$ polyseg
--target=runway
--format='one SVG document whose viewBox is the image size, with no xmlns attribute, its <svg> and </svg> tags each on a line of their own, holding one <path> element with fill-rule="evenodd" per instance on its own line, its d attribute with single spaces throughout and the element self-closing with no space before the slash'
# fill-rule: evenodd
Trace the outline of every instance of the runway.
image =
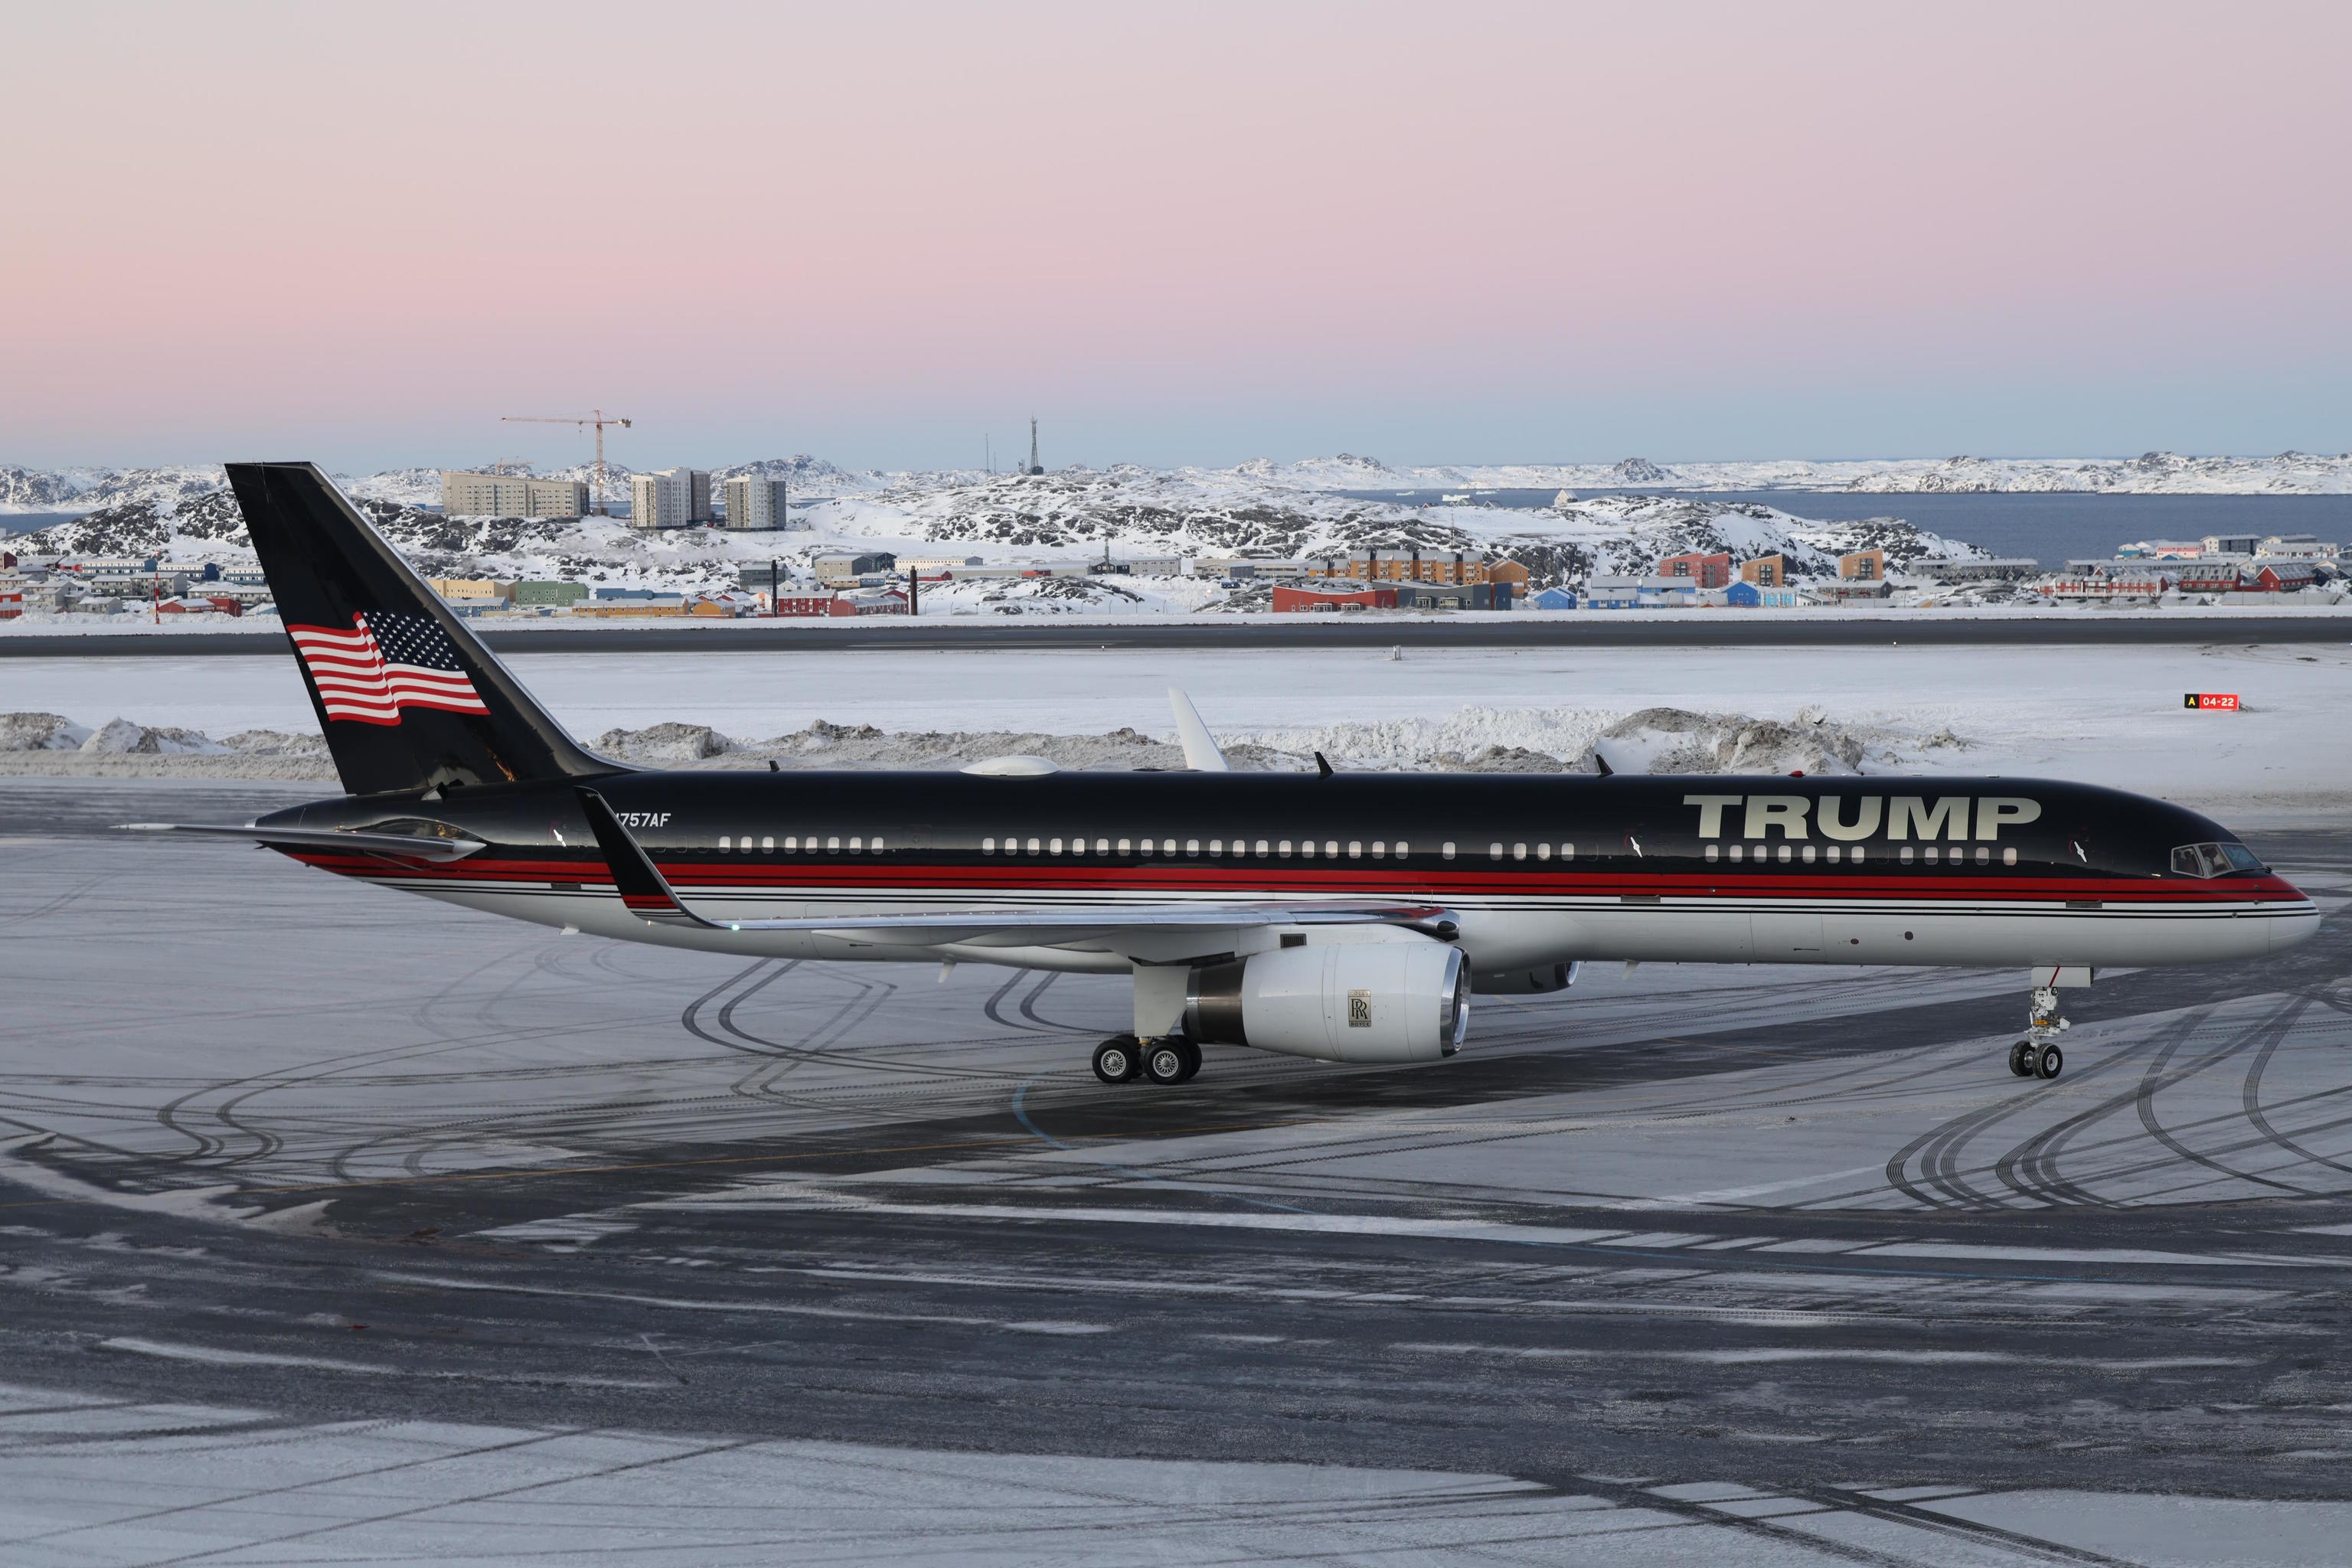
<svg viewBox="0 0 2352 1568">
<path fill-rule="evenodd" d="M 1470 616 L 1436 618 L 1314 616 L 1065 621 L 1042 617 L 981 617 L 747 620 L 699 626 L 477 627 L 484 643 L 499 654 L 1040 649 L 1211 650 L 1371 648 L 1780 647 L 2191 647 L 2263 644 L 2342 645 L 2352 638 L 2352 617 L 2342 614 L 2050 613 L 2001 616 L 1846 610 L 1782 616 L 1759 612 Z M 283 654 L 287 644 L 278 631 L 65 634 L 16 631 L 0 637 L 0 658 L 123 658 Z"/>
<path fill-rule="evenodd" d="M 230 820 L 303 795 L 270 785 L 0 781 L 0 1540 L 11 1563 L 237 1562 L 390 1552 L 493 1559 L 630 1551 L 632 1562 L 892 1561 L 1421 1560 L 1720 1563 L 2337 1562 L 2352 1527 L 2352 1371 L 2342 1355 L 2352 1274 L 2352 833 L 2315 826 L 2248 837 L 2331 916 L 2312 943 L 2242 968 L 2114 973 L 2069 998 L 2066 1076 L 2021 1084 L 2000 1059 L 2026 1008 L 2021 974 L 1652 965 L 1596 972 L 1559 997 L 1479 998 L 1463 1057 L 1418 1069 L 1339 1069 L 1219 1047 L 1184 1089 L 1097 1085 L 1086 1052 L 1125 1017 L 1120 986 L 1025 972 L 741 962 L 557 935 L 325 878 L 262 851 L 109 835 L 120 820 Z"/>
</svg>

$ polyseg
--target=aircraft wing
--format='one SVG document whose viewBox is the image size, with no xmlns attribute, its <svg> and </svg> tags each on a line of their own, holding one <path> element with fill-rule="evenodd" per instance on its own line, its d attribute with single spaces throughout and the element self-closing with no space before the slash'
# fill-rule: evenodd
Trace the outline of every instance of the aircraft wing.
<svg viewBox="0 0 2352 1568">
<path fill-rule="evenodd" d="M 1443 906 L 1399 901 L 1316 901 L 1293 904 L 1213 904 L 1001 910 L 767 920 L 712 921 L 688 909 L 598 793 L 583 785 L 576 792 L 627 908 L 650 922 L 733 931 L 794 931 L 878 940 L 902 934 L 910 945 L 1023 946 L 1055 945 L 1126 931 L 1192 929 L 1225 930 L 1270 925 L 1329 924 L 1390 924 L 1451 940 L 1456 923 Z"/>
</svg>

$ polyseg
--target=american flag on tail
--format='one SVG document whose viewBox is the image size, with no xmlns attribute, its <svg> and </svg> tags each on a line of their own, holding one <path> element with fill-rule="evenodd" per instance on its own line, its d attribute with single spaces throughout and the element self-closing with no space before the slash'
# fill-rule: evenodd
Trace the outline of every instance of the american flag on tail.
<svg viewBox="0 0 2352 1568">
<path fill-rule="evenodd" d="M 427 616 L 368 611 L 353 616 L 353 630 L 295 625 L 288 629 L 314 683 L 328 718 L 397 726 L 403 708 L 425 708 L 481 715 L 488 712 L 461 665 L 452 639 Z"/>
</svg>

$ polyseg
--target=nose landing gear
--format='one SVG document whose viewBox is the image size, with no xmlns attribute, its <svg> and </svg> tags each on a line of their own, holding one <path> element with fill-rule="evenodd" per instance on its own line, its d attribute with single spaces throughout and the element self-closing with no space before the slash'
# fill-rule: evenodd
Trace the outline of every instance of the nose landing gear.
<svg viewBox="0 0 2352 1568">
<path fill-rule="evenodd" d="M 2011 1048 L 2009 1065 L 2014 1076 L 2054 1079 L 2063 1069 L 2063 1055 L 2056 1041 L 2059 1034 L 2071 1026 L 2069 1021 L 2057 1013 L 2058 1000 L 2054 986 L 2037 986 L 2032 993 L 2028 1037 L 2018 1040 Z"/>
</svg>

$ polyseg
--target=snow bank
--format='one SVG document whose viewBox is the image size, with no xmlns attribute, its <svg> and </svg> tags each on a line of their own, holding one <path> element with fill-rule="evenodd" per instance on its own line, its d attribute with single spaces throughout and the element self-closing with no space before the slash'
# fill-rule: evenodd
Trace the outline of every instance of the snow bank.
<svg viewBox="0 0 2352 1568">
<path fill-rule="evenodd" d="M 1220 743 L 1232 765 L 1243 771 L 1312 771 L 1317 752 L 1351 771 L 1596 773 L 1596 751 L 1604 749 L 1613 768 L 1696 773 L 1845 773 L 1899 765 L 1929 751 L 1963 745 L 1948 730 L 1928 736 L 1879 725 L 1838 722 L 1810 708 L 1790 721 L 1657 707 L 1628 714 L 1602 710 L 1470 707 L 1444 717 L 1221 733 Z M 1007 754 L 1043 756 L 1066 769 L 1176 771 L 1184 766 L 1181 746 L 1127 727 L 1097 734 L 1003 731 L 889 731 L 821 720 L 789 733 L 754 742 L 738 741 L 706 724 L 674 721 L 604 731 L 592 749 L 617 760 L 667 768 L 950 769 Z M 0 761 L 0 772 L 282 778 L 333 776 L 324 742 L 320 736 L 250 730 L 219 742 L 194 731 L 143 727 L 118 718 L 68 752 L 22 746 Z M 0 715 L 0 735 L 69 734 L 79 729 L 54 714 Z"/>
<path fill-rule="evenodd" d="M 92 732 L 86 727 L 78 725 L 57 714 L 42 712 L 17 712 L 0 715 L 0 752 L 66 751 L 78 750 Z"/>
</svg>

